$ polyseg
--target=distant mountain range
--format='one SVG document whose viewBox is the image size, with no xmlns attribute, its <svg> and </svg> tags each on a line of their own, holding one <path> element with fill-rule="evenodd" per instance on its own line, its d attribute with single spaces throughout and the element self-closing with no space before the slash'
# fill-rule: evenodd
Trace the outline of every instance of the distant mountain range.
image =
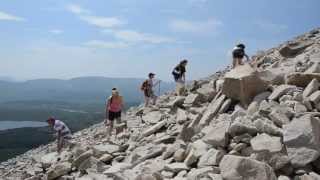
<svg viewBox="0 0 320 180">
<path fill-rule="evenodd" d="M 117 87 L 127 102 L 137 102 L 142 100 L 142 94 L 140 90 L 140 86 L 144 79 L 128 78 L 117 78 L 95 77 L 80 77 L 68 80 L 54 79 L 40 79 L 21 82 L 8 81 L 9 79 L 5 80 L 1 77 L 0 82 L 0 103 L 16 101 L 33 101 L 37 100 L 46 101 L 60 101 L 72 103 L 92 103 L 103 102 L 108 95 L 110 94 L 113 87 Z M 163 82 L 161 84 L 161 91 L 162 93 L 173 89 L 174 85 L 173 83 Z"/>
</svg>

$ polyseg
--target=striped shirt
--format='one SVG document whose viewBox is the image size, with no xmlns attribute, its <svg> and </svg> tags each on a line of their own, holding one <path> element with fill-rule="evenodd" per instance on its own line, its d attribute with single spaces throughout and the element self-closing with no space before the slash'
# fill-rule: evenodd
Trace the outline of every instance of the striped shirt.
<svg viewBox="0 0 320 180">
<path fill-rule="evenodd" d="M 65 123 L 59 120 L 55 120 L 55 123 L 53 129 L 57 132 L 61 131 L 61 136 L 64 137 L 71 136 L 71 132 L 69 128 L 67 127 Z"/>
</svg>

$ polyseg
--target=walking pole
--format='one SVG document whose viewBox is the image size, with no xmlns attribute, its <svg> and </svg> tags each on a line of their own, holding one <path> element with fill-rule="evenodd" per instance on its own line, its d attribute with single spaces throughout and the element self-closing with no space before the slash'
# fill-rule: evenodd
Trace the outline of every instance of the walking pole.
<svg viewBox="0 0 320 180">
<path fill-rule="evenodd" d="M 159 88 L 158 91 L 160 97 L 161 95 L 161 89 L 160 88 L 161 80 L 159 80 Z"/>
</svg>

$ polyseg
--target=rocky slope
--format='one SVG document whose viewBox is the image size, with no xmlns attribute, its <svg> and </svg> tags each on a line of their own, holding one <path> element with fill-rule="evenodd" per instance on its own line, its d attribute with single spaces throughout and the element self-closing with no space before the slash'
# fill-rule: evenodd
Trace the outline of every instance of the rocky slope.
<svg viewBox="0 0 320 180">
<path fill-rule="evenodd" d="M 58 156 L 54 151 L 56 146 L 50 144 L 30 151 L 20 156 L 0 164 L 0 178 L 5 179 L 17 179 L 39 180 L 44 179 L 75 180 L 160 180 L 164 179 L 185 180 L 268 180 L 315 180 L 320 179 L 320 79 L 320 29 L 316 29 L 268 51 L 262 52 L 254 57 L 251 66 L 245 65 L 238 68 L 219 72 L 210 77 L 195 82 L 189 87 L 187 95 L 178 97 L 168 94 L 160 97 L 158 104 L 151 108 L 136 107 L 129 110 L 126 115 L 129 132 L 124 132 L 117 140 L 113 136 L 110 141 L 105 135 L 105 129 L 102 124 L 98 124 L 75 134 L 74 139 L 75 144 Z"/>
</svg>

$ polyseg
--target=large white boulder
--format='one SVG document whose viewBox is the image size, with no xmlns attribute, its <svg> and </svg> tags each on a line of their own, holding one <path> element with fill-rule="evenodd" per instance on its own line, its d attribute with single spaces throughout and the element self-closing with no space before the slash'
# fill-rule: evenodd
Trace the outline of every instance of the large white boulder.
<svg viewBox="0 0 320 180">
<path fill-rule="evenodd" d="M 226 74 L 224 78 L 224 83 L 222 89 L 222 93 L 226 95 L 228 97 L 235 100 L 239 100 L 243 106 L 248 106 L 251 102 L 254 97 L 258 94 L 265 91 L 267 87 L 267 83 L 261 79 L 260 79 L 258 74 L 256 70 L 255 70 L 249 65 L 244 65 L 236 68 L 227 73 Z"/>
</svg>

